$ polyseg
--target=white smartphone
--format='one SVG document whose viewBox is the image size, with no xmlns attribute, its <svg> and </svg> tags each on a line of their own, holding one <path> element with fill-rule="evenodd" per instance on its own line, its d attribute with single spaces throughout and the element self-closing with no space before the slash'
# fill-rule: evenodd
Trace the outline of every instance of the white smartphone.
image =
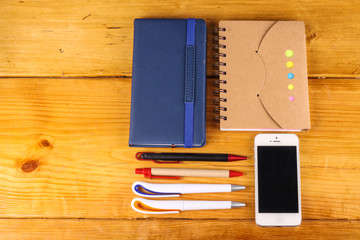
<svg viewBox="0 0 360 240">
<path fill-rule="evenodd" d="M 256 224 L 263 226 L 297 226 L 301 224 L 302 217 L 301 210 L 300 166 L 299 151 L 299 138 L 294 134 L 258 134 L 255 138 L 254 150 L 255 150 L 255 213 Z"/>
</svg>

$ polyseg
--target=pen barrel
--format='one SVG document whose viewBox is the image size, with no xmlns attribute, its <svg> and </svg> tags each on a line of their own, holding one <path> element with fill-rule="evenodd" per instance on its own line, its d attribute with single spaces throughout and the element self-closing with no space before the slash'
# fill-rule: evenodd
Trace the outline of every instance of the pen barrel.
<svg viewBox="0 0 360 240">
<path fill-rule="evenodd" d="M 206 210 L 225 209 L 231 209 L 231 201 L 183 201 L 183 211 L 188 210 Z"/>
<path fill-rule="evenodd" d="M 141 199 L 141 202 L 152 208 L 158 209 L 169 210 L 178 210 L 182 211 L 189 210 L 201 210 L 222 209 L 231 209 L 231 201 L 207 201 L 177 200 L 155 200 Z"/>
<path fill-rule="evenodd" d="M 231 184 L 158 184 L 142 182 L 138 182 L 134 184 L 139 184 L 147 189 L 151 191 L 162 193 L 177 193 L 181 194 L 202 193 L 214 193 L 227 192 L 231 192 L 232 190 Z"/>
<path fill-rule="evenodd" d="M 228 161 L 228 154 L 202 154 L 182 153 L 163 153 L 159 154 L 155 153 L 144 153 L 140 156 L 144 159 L 161 160 L 191 161 Z"/>
<path fill-rule="evenodd" d="M 200 193 L 214 193 L 227 192 L 231 192 L 231 184 L 181 184 L 183 185 L 182 189 L 183 188 L 182 192 L 183 194 Z"/>
<path fill-rule="evenodd" d="M 152 168 L 151 171 L 152 175 L 159 176 L 178 176 L 199 177 L 215 177 L 228 178 L 229 176 L 229 170 L 218 170 L 198 169 L 190 169 L 170 168 Z"/>
</svg>

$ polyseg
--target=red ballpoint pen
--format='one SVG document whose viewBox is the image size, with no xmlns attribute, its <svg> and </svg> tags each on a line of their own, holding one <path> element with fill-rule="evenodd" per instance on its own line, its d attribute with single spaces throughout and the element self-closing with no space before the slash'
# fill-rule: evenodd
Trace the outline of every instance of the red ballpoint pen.
<svg viewBox="0 0 360 240">
<path fill-rule="evenodd" d="M 171 168 L 136 168 L 135 171 L 136 174 L 144 174 L 144 177 L 152 179 L 152 178 L 173 179 L 180 179 L 180 176 L 199 177 L 221 177 L 225 178 L 241 176 L 244 174 L 241 172 L 230 170 L 207 169 L 193 169 Z"/>
</svg>

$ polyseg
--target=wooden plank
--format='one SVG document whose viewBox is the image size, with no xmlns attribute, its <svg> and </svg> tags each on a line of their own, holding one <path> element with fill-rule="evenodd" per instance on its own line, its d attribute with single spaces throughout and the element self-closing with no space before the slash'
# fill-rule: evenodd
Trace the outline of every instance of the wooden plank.
<svg viewBox="0 0 360 240">
<path fill-rule="evenodd" d="M 150 2 L 146 0 L 136 1 L 124 1 L 110 0 L 105 2 L 84 0 L 74 1 L 52 1 L 48 0 L 38 1 L 15 1 L 5 0 L 0 2 L 0 56 L 2 60 L 0 67 L 0 76 L 131 76 L 131 71 L 133 23 L 134 18 L 182 18 L 193 17 L 202 18 L 207 21 L 209 30 L 209 49 L 211 49 L 211 31 L 220 19 L 249 20 L 305 20 L 307 40 L 308 70 L 310 77 L 360 77 L 360 45 L 358 39 L 360 32 L 360 6 L 356 0 L 342 1 L 333 0 L 311 1 L 283 0 L 248 2 L 250 1 L 218 0 L 212 2 L 183 0 L 154 2 Z M 211 50 L 208 54 L 208 74 L 212 75 Z"/>
<path fill-rule="evenodd" d="M 135 160 L 134 155 L 137 151 L 160 151 L 156 149 L 132 148 L 127 146 L 129 126 L 130 102 L 130 78 L 76 79 L 11 79 L 1 78 L 0 83 L 1 87 L 0 118 L 0 154 L 0 217 L 26 217 L 125 218 L 143 218 L 148 216 L 134 212 L 130 207 L 130 200 L 136 196 L 130 190 L 131 183 L 144 178 L 133 173 L 135 167 L 155 167 L 155 163 L 143 163 Z M 312 130 L 306 133 L 300 133 L 303 212 L 304 219 L 360 219 L 360 212 L 358 206 L 360 199 L 360 152 L 358 148 L 360 107 L 359 95 L 360 89 L 360 81 L 347 79 L 338 81 L 328 80 L 310 80 L 310 97 L 312 124 Z M 220 132 L 217 125 L 211 121 L 211 86 L 209 83 L 208 94 L 208 106 L 207 145 L 201 149 L 168 149 L 169 151 L 214 152 L 222 152 L 248 155 L 251 160 L 226 164 L 214 163 L 204 165 L 200 163 L 184 163 L 183 167 L 196 168 L 219 168 L 245 171 L 245 176 L 231 179 L 185 178 L 178 182 L 221 183 L 243 184 L 248 187 L 246 191 L 222 194 L 196 194 L 184 196 L 183 199 L 233 200 L 246 202 L 248 207 L 240 209 L 216 211 L 184 212 L 179 215 L 169 215 L 165 218 L 179 218 L 254 219 L 254 193 L 253 140 L 256 133 L 242 132 Z"/>
<path fill-rule="evenodd" d="M 124 220 L 84 220 L 70 219 L 66 220 L 56 219 L 36 219 L 9 219 L 0 219 L 0 237 L 3 239 L 101 239 L 166 239 L 170 240 L 185 239 L 276 239 L 339 239 L 356 240 L 360 238 L 360 221 L 341 221 L 337 220 L 331 221 L 307 220 L 303 221 L 299 227 L 289 228 L 266 228 L 257 226 L 253 220 L 230 220 L 226 221 L 222 220 L 173 220 L 169 219 L 163 220 L 138 220 L 134 221 Z"/>
</svg>

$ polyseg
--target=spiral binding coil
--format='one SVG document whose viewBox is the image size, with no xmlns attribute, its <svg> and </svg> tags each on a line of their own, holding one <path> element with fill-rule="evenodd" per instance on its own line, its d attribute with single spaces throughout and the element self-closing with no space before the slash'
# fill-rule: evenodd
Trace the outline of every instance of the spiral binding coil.
<svg viewBox="0 0 360 240">
<path fill-rule="evenodd" d="M 220 62 L 220 57 L 226 57 L 226 54 L 221 52 L 221 49 L 226 49 L 226 45 L 225 44 L 221 44 L 220 45 L 219 40 L 226 40 L 226 38 L 227 37 L 219 35 L 222 34 L 220 33 L 226 31 L 226 28 L 215 28 L 213 32 L 214 37 L 213 38 L 213 45 L 214 43 L 213 49 L 214 53 L 213 58 L 216 62 L 213 65 L 213 69 L 216 69 L 215 70 L 214 74 L 218 76 L 221 75 L 226 75 L 226 71 L 220 71 L 220 66 L 226 66 L 226 62 Z M 222 98 L 220 97 L 220 93 L 226 93 L 227 91 L 226 89 L 222 88 L 220 88 L 220 84 L 225 85 L 223 84 L 227 84 L 227 80 L 223 80 L 218 79 L 213 82 L 213 86 L 217 88 L 213 91 L 213 95 L 216 96 L 216 97 L 213 102 L 214 105 L 218 106 L 213 109 L 213 113 L 217 115 L 213 118 L 215 122 L 220 122 L 220 120 L 227 120 L 227 117 L 222 114 L 223 112 L 227 111 L 227 108 L 225 107 L 220 106 L 222 101 L 223 102 L 227 102 L 227 98 Z"/>
</svg>

